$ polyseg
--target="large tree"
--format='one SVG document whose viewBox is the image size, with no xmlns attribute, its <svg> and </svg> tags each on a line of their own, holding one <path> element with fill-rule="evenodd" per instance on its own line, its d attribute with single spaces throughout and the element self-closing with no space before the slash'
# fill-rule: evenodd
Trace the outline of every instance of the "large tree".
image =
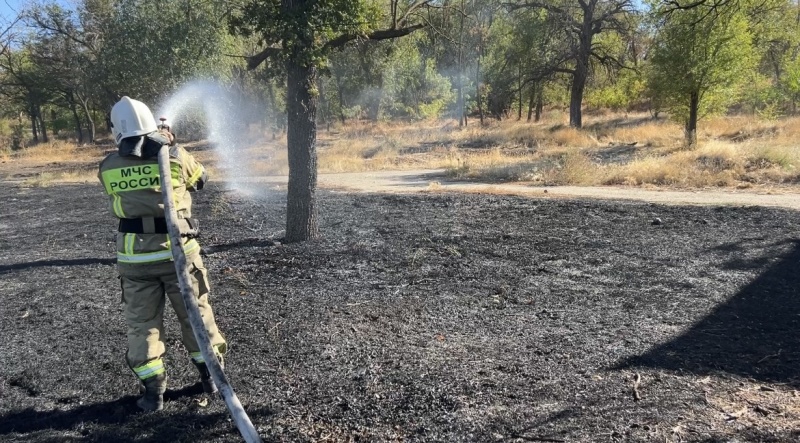
<svg viewBox="0 0 800 443">
<path fill-rule="evenodd" d="M 518 121 L 522 119 L 526 95 L 529 122 L 535 113 L 538 122 L 542 111 L 544 86 L 554 75 L 554 67 L 564 64 L 564 52 L 557 38 L 560 29 L 557 23 L 547 18 L 547 12 L 530 8 L 498 16 L 489 37 L 485 67 L 485 79 L 489 86 L 489 110 L 495 117 L 500 117 L 511 109 L 516 101 Z"/>
<path fill-rule="evenodd" d="M 90 93 L 93 83 L 88 77 L 92 58 L 86 45 L 73 37 L 79 34 L 70 12 L 54 4 L 31 10 L 26 14 L 30 27 L 36 31 L 28 45 L 32 61 L 37 67 L 42 79 L 42 85 L 54 98 L 55 104 L 68 110 L 72 117 L 78 143 L 93 142 L 95 137 L 95 125 L 90 106 Z M 84 137 L 84 123 L 88 137 Z"/>
<path fill-rule="evenodd" d="M 321 68 L 326 66 L 328 54 L 354 40 L 381 40 L 402 37 L 425 26 L 417 21 L 417 13 L 430 4 L 430 0 L 407 1 L 390 0 L 388 14 L 373 0 L 250 0 L 230 19 L 233 31 L 246 35 L 257 35 L 266 44 L 264 50 L 248 59 L 248 66 L 253 70 L 265 62 L 284 64 L 287 77 L 287 105 L 288 127 L 287 137 L 289 165 L 288 198 L 286 228 L 286 241 L 295 242 L 313 239 L 319 236 L 316 196 L 317 179 L 316 116 L 318 101 L 317 77 Z"/>
<path fill-rule="evenodd" d="M 760 60 L 759 69 L 750 74 L 756 79 L 752 83 L 763 87 L 748 88 L 750 102 L 755 110 L 772 108 L 778 112 L 796 112 L 797 102 L 800 96 L 800 4 L 796 0 L 762 0 L 757 9 L 748 15 L 752 25 L 753 45 Z"/>
<path fill-rule="evenodd" d="M 48 142 L 48 137 L 42 109 L 52 98 L 48 88 L 46 77 L 39 66 L 33 62 L 30 46 L 26 44 L 19 48 L 11 49 L 10 47 L 0 53 L 0 93 L 4 98 L 4 105 L 12 107 L 17 112 L 21 111 L 29 116 L 32 139 L 35 144 L 41 141 Z M 11 109 L 5 109 L 6 113 Z"/>
<path fill-rule="evenodd" d="M 599 53 L 594 43 L 596 36 L 604 32 L 625 32 L 629 26 L 625 19 L 627 14 L 634 10 L 634 0 L 520 0 L 510 3 L 511 9 L 522 9 L 527 8 L 545 11 L 550 19 L 559 23 L 563 33 L 564 51 L 563 63 L 552 70 L 568 74 L 571 78 L 570 91 L 570 125 L 578 128 L 582 127 L 582 103 L 593 57 L 599 63 L 610 65 L 618 65 L 619 61 L 609 57 L 608 54 Z"/>
<path fill-rule="evenodd" d="M 702 5 L 691 8 L 671 10 L 665 15 L 651 52 L 652 72 L 650 80 L 651 89 L 674 115 L 684 120 L 687 146 L 696 144 L 698 119 L 705 114 L 724 107 L 737 97 L 738 87 L 744 79 L 744 72 L 753 68 L 755 60 L 748 23 L 741 8 L 716 6 L 713 11 Z"/>
</svg>

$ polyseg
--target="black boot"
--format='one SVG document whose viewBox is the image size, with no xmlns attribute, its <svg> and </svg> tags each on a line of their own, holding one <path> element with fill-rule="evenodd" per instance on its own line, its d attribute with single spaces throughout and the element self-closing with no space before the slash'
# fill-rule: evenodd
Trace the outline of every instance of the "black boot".
<svg viewBox="0 0 800 443">
<path fill-rule="evenodd" d="M 200 380 L 202 384 L 204 392 L 210 394 L 216 393 L 218 389 L 213 380 L 210 374 L 208 367 L 205 362 L 200 363 L 194 362 L 200 374 Z M 218 356 L 219 361 L 222 368 L 224 368 L 224 362 L 222 357 Z"/>
<path fill-rule="evenodd" d="M 137 400 L 138 407 L 145 411 L 158 411 L 163 409 L 163 394 L 165 393 L 167 384 L 167 376 L 163 373 L 147 379 L 143 381 L 145 391 L 142 397 Z"/>
</svg>

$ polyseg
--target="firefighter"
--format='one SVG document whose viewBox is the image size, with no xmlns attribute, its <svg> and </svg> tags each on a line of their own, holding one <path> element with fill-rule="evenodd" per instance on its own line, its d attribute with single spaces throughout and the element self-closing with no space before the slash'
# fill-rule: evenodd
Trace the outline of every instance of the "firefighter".
<svg viewBox="0 0 800 443">
<path fill-rule="evenodd" d="M 111 110 L 112 131 L 118 148 L 101 162 L 98 176 L 109 198 L 111 211 L 119 220 L 119 231 L 116 237 L 118 270 L 122 288 L 122 298 L 127 326 L 127 362 L 144 386 L 144 394 L 136 403 L 144 411 L 162 410 L 167 381 L 164 359 L 163 312 L 167 297 L 180 322 L 183 343 L 199 372 L 204 391 L 211 394 L 217 391 L 193 334 L 180 290 L 167 229 L 162 200 L 157 155 L 162 146 L 169 145 L 171 178 L 182 241 L 197 302 L 212 345 L 221 362 L 227 346 L 215 322 L 209 299 L 209 284 L 206 270 L 199 254 L 200 247 L 196 239 L 197 223 L 191 216 L 191 193 L 202 189 L 207 180 L 205 169 L 185 150 L 175 144 L 173 135 L 167 129 L 159 130 L 150 109 L 142 102 L 123 97 Z"/>
</svg>

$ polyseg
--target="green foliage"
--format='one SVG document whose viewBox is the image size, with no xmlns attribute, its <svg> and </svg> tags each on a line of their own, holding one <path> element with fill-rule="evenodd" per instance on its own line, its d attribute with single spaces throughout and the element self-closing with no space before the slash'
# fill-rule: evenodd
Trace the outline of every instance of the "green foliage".
<svg viewBox="0 0 800 443">
<path fill-rule="evenodd" d="M 784 64 L 784 70 L 785 74 L 782 80 L 781 85 L 787 92 L 791 100 L 795 102 L 800 101 L 800 54 L 795 54 L 794 58 L 787 55 Z"/>
<path fill-rule="evenodd" d="M 608 108 L 614 110 L 619 110 L 628 109 L 632 107 L 641 100 L 646 88 L 646 80 L 640 72 L 628 69 L 629 70 L 623 70 L 614 78 L 607 79 L 602 86 L 589 88 L 586 98 L 586 103 L 590 106 L 597 108 Z"/>
<path fill-rule="evenodd" d="M 70 133 L 78 126 L 88 127 L 87 116 L 102 130 L 107 110 L 123 94 L 154 104 L 187 81 L 199 78 L 216 80 L 261 102 L 265 111 L 260 121 L 276 130 L 285 126 L 287 59 L 319 67 L 318 93 L 321 118 L 386 118 L 422 119 L 460 115 L 456 92 L 460 86 L 467 115 L 476 113 L 479 94 L 486 114 L 500 117 L 527 105 L 541 93 L 547 106 L 560 110 L 569 105 L 576 38 L 565 24 L 587 12 L 565 0 L 546 2 L 555 9 L 507 6 L 527 2 L 458 0 L 433 3 L 447 8 L 420 9 L 410 16 L 412 23 L 430 23 L 429 27 L 404 38 L 374 42 L 365 37 L 378 29 L 389 29 L 413 2 L 399 1 L 399 15 L 393 20 L 386 0 L 296 0 L 296 11 L 285 11 L 280 0 L 226 2 L 219 0 L 80 0 L 67 6 L 59 0 L 31 4 L 25 15 L 26 31 L 9 34 L 10 50 L 0 55 L 0 113 L 17 121 L 21 111 L 25 133 L 30 133 L 34 114 L 40 116 L 50 132 Z M 796 0 L 735 1 L 736 8 L 721 6 L 712 11 L 703 6 L 665 14 L 661 1 L 653 0 L 650 8 L 634 13 L 612 14 L 621 21 L 591 37 L 593 55 L 583 105 L 616 110 L 629 109 L 648 99 L 654 110 L 667 110 L 679 120 L 688 115 L 688 97 L 693 91 L 701 95 L 700 115 L 727 111 L 752 113 L 770 119 L 795 111 L 800 100 L 800 30 Z M 257 70 L 247 71 L 245 60 L 269 47 L 271 57 Z M 619 1 L 598 2 L 598 14 Z"/>
<path fill-rule="evenodd" d="M 646 80 L 641 69 L 628 66 L 622 69 L 605 66 L 601 63 L 595 62 L 592 67 L 593 75 L 587 87 L 585 103 L 593 108 L 608 108 L 616 111 L 631 108 L 642 101 L 646 86 Z M 632 55 L 628 54 L 631 43 L 627 38 L 630 36 L 623 36 L 617 33 L 603 33 L 596 36 L 594 40 L 595 51 L 603 56 L 621 61 Z"/>
<path fill-rule="evenodd" d="M 414 38 L 396 42 L 398 50 L 394 52 L 386 68 L 385 90 L 384 101 L 392 116 L 407 117 L 418 119 L 425 119 L 439 117 L 446 108 L 456 100 L 449 80 L 437 72 L 433 60 L 423 60 Z"/>
<path fill-rule="evenodd" d="M 740 97 L 745 74 L 754 68 L 756 61 L 751 35 L 746 17 L 737 9 L 720 9 L 710 14 L 705 8 L 698 8 L 675 11 L 669 15 L 664 25 L 659 31 L 652 49 L 652 64 L 648 84 L 651 93 L 658 103 L 663 103 L 675 118 L 686 120 L 689 114 L 690 97 L 693 93 L 699 95 L 699 116 L 705 116 L 723 111 Z"/>
<path fill-rule="evenodd" d="M 151 103 L 156 102 L 188 80 L 200 77 L 230 79 L 233 60 L 225 55 L 234 47 L 231 36 L 227 35 L 225 25 L 219 19 L 225 11 L 222 3 L 197 0 L 188 0 L 169 2 L 158 0 L 137 0 L 119 2 L 108 19 L 108 32 L 98 57 L 99 67 L 107 73 L 108 87 L 120 95 L 129 95 Z"/>
<path fill-rule="evenodd" d="M 10 119 L 0 118 L 0 137 L 6 138 L 11 137 L 13 133 L 13 129 L 16 124 L 17 123 Z"/>
<path fill-rule="evenodd" d="M 415 114 L 416 118 L 428 119 L 440 118 L 447 108 L 455 102 L 455 94 L 448 79 L 440 74 L 435 69 L 435 63 L 431 60 L 427 60 L 425 64 L 425 72 L 424 83 L 426 87 L 423 99 L 419 101 Z"/>
<path fill-rule="evenodd" d="M 360 0 L 319 0 L 299 5 L 292 11 L 285 11 L 281 6 L 281 0 L 249 1 L 229 19 L 230 29 L 236 34 L 246 36 L 256 36 L 267 46 L 280 46 L 282 50 L 278 55 L 284 59 L 289 57 L 302 65 L 325 66 L 331 49 L 327 44 L 333 39 L 341 35 L 363 35 L 371 31 L 381 17 L 381 10 L 375 2 Z"/>
<path fill-rule="evenodd" d="M 323 112 L 335 113 L 346 118 L 363 117 L 386 118 L 401 118 L 424 119 L 439 117 L 456 100 L 449 79 L 438 72 L 432 58 L 425 59 L 420 48 L 424 47 L 425 41 L 422 35 L 412 36 L 401 39 L 381 42 L 365 42 L 347 47 L 331 54 L 330 70 L 331 78 L 322 82 L 326 94 L 323 101 Z"/>
<path fill-rule="evenodd" d="M 779 86 L 774 83 L 768 76 L 763 74 L 756 70 L 745 73 L 746 77 L 744 81 L 745 87 L 742 88 L 742 95 L 740 101 L 744 109 L 759 115 L 763 115 L 766 119 L 772 119 L 778 117 L 781 113 L 780 104 L 783 99 L 783 95 Z"/>
</svg>

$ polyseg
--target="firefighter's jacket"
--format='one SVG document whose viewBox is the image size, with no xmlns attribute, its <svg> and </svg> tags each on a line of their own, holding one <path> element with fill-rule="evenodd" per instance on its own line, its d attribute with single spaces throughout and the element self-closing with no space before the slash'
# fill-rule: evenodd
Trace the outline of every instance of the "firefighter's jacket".
<svg viewBox="0 0 800 443">
<path fill-rule="evenodd" d="M 172 260 L 171 242 L 164 228 L 164 214 L 157 157 L 143 158 L 132 156 L 122 156 L 117 152 L 108 155 L 101 163 L 98 176 L 110 200 L 110 209 L 117 218 L 121 219 L 120 231 L 124 231 L 122 222 L 140 222 L 142 233 L 119 232 L 116 239 L 117 247 L 117 261 L 120 266 L 158 263 Z M 172 183 L 179 226 L 182 232 L 189 226 L 187 220 L 191 218 L 192 199 L 189 191 L 201 189 L 206 179 L 205 169 L 187 151 L 178 146 L 171 146 L 169 152 Z M 184 251 L 187 257 L 199 252 L 200 246 L 195 239 L 182 238 Z"/>
</svg>

